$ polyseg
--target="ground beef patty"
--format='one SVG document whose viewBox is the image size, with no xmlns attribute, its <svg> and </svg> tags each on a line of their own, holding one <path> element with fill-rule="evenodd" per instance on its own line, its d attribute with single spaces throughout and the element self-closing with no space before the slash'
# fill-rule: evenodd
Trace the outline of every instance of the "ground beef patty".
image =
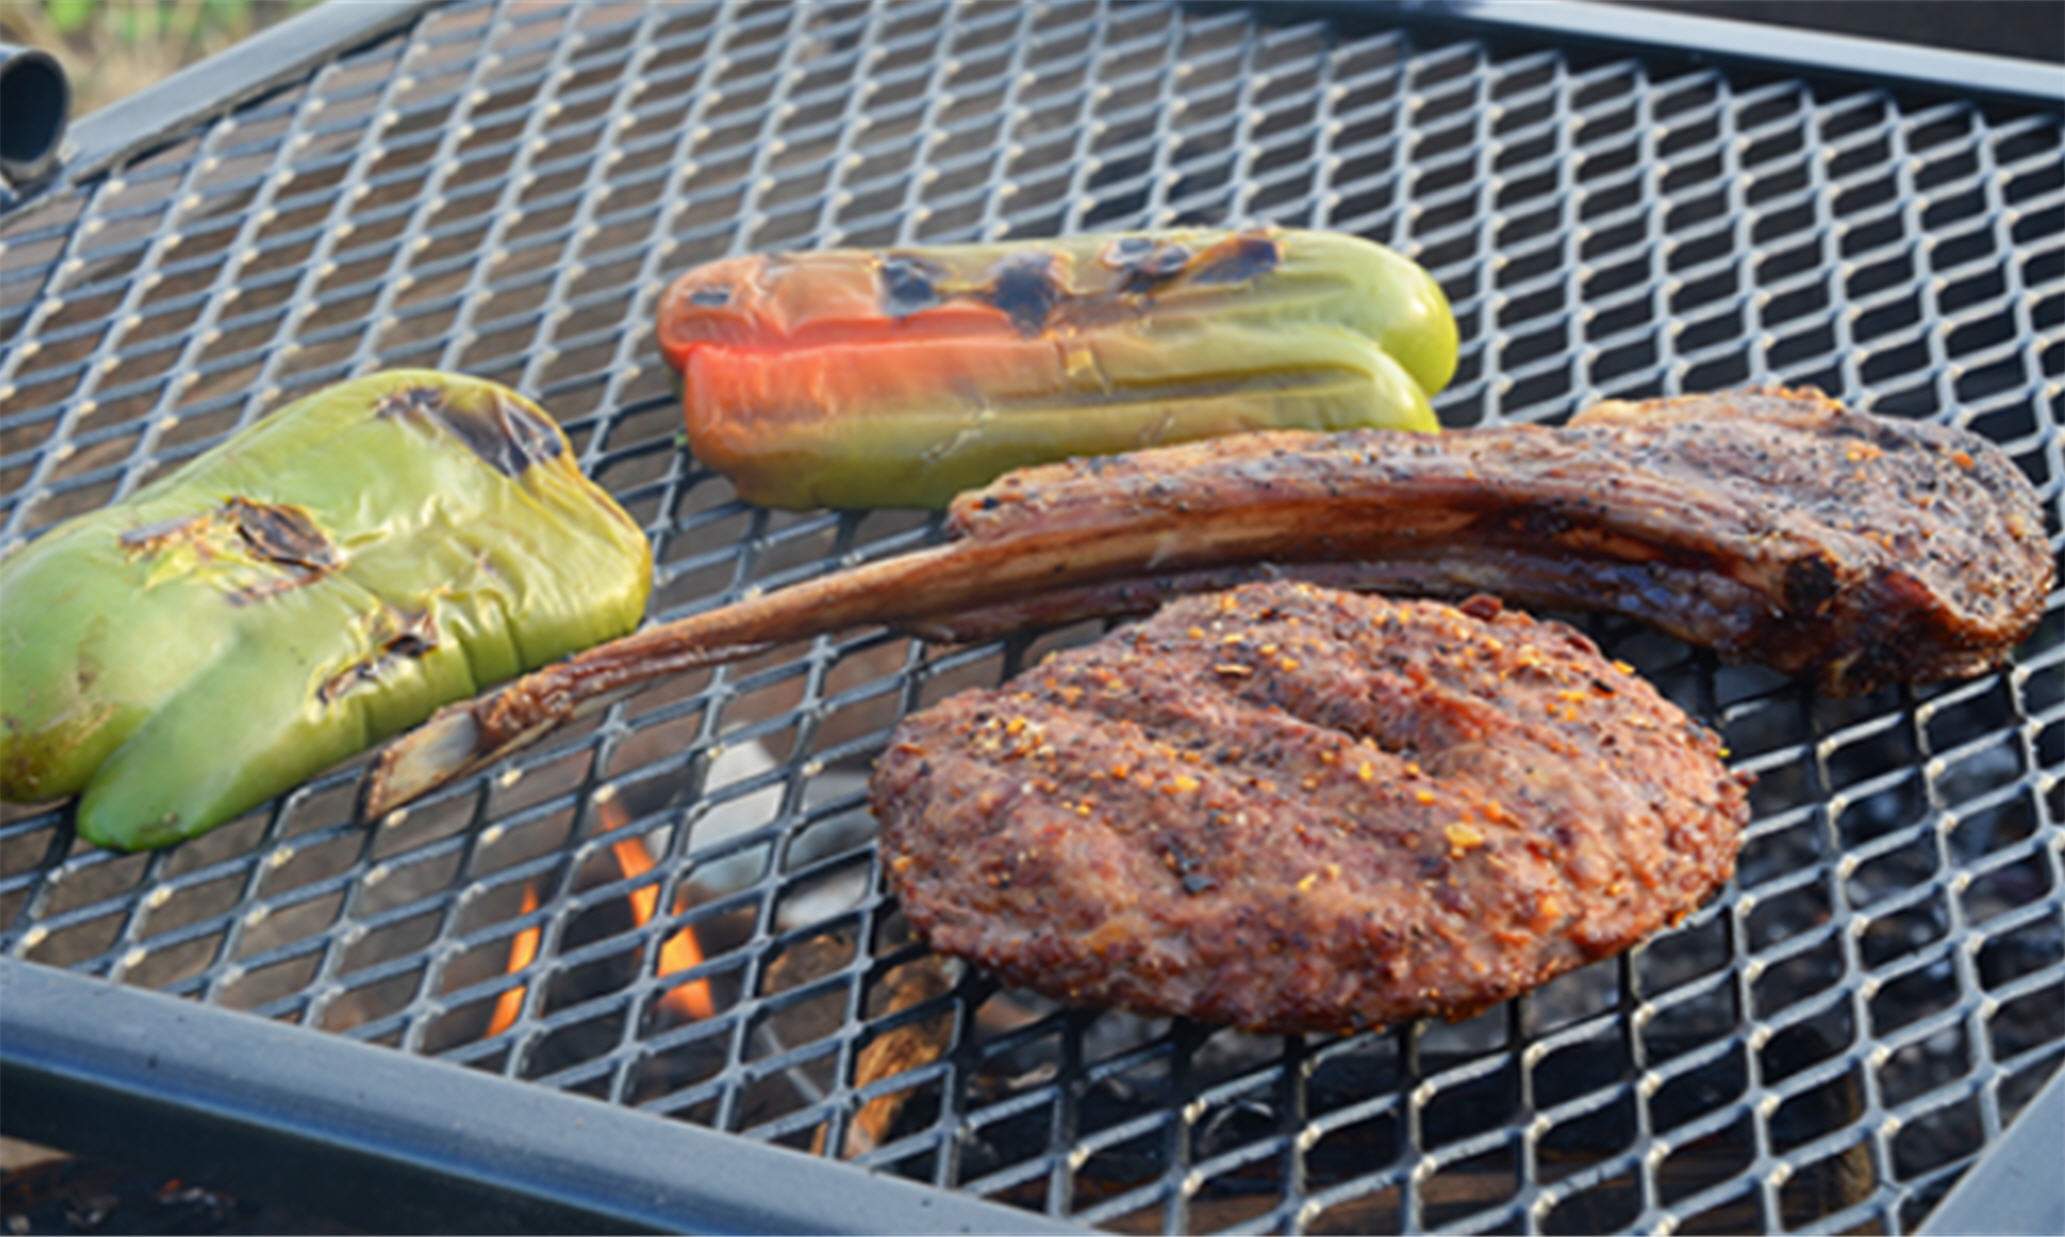
<svg viewBox="0 0 2065 1237">
<path fill-rule="evenodd" d="M 1052 658 L 997 690 L 964 692 L 901 723 L 871 785 L 889 869 L 910 921 L 937 950 L 973 959 L 1006 980 L 1070 1002 L 1178 1014 L 1270 1032 L 1349 1029 L 1426 1015 L 1464 1016 L 1629 945 L 1692 910 L 1730 877 L 1747 808 L 1743 781 L 1722 766 L 1718 739 L 1573 630 L 1476 599 L 1462 606 L 1393 601 L 1288 583 L 1265 583 L 1173 603 L 1145 622 Z"/>
</svg>

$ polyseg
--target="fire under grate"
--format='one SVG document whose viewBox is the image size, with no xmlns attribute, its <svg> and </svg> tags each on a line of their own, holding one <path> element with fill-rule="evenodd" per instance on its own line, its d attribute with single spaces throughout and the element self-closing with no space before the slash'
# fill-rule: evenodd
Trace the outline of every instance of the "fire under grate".
<svg viewBox="0 0 2065 1237">
<path fill-rule="evenodd" d="M 688 454 L 649 322 L 664 282 L 693 263 L 757 248 L 906 244 L 1250 218 L 1360 232 L 1413 255 L 1449 290 L 1463 333 L 1462 367 L 1438 406 L 1447 425 L 1555 420 L 1598 398 L 1804 382 L 1881 413 L 1952 419 L 1999 441 L 2038 484 L 2059 545 L 2065 246 L 2065 130 L 2058 107 L 1590 45 L 1533 31 L 1356 13 L 1054 0 L 1045 4 L 467 5 L 440 8 L 0 217 L 0 547 L 105 504 L 298 395 L 375 367 L 426 366 L 477 373 L 538 397 L 656 545 L 655 616 L 667 619 L 932 539 L 926 516 L 775 513 L 748 507 Z M 2059 598 L 2010 668 L 1979 680 L 1837 702 L 1612 620 L 1582 625 L 1722 735 L 1759 782 L 1737 881 L 1679 929 L 1472 1020 L 1345 1037 L 1256 1037 L 1179 1022 L 1059 1009 L 924 951 L 884 892 L 864 796 L 867 765 L 900 715 L 1097 634 L 1097 624 L 956 649 L 867 632 L 678 678 L 370 828 L 350 819 L 362 760 L 175 851 L 125 857 L 76 844 L 62 810 L 0 815 L 0 952 L 467 1065 L 1116 1231 L 1910 1231 L 2065 1060 L 2065 606 Z"/>
</svg>

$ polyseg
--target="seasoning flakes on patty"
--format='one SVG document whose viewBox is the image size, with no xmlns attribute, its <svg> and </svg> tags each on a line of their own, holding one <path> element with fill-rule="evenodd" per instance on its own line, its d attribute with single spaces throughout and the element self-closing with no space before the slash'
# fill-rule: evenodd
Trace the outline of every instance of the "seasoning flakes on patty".
<svg viewBox="0 0 2065 1237">
<path fill-rule="evenodd" d="M 1055 657 L 995 690 L 964 692 L 901 723 L 872 780 L 887 862 L 909 919 L 937 950 L 973 959 L 1008 981 L 1074 1003 L 1187 1016 L 1269 1032 L 1351 1029 L 1428 1015 L 1463 1017 L 1628 946 L 1693 910 L 1730 877 L 1747 808 L 1744 780 L 1723 767 L 1719 740 L 1568 626 L 1500 609 L 1498 602 L 1398 602 L 1284 582 L 1177 601 L 1143 623 Z"/>
</svg>

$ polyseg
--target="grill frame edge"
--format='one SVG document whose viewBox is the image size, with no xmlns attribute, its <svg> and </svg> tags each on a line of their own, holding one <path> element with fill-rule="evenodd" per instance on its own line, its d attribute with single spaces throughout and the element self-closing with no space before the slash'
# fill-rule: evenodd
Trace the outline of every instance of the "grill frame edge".
<svg viewBox="0 0 2065 1237">
<path fill-rule="evenodd" d="M 221 1140 L 224 1172 L 257 1183 L 298 1163 L 311 1182 L 317 1153 L 360 1155 L 366 1177 L 344 1172 L 324 1183 L 345 1207 L 392 1205 L 367 1182 L 394 1181 L 414 1190 L 448 1190 L 446 1224 L 461 1229 L 517 1223 L 509 1215 L 481 1215 L 481 1200 L 532 1199 L 547 1230 L 721 1227 L 734 1217 L 733 1204 L 761 1208 L 765 1226 L 868 1232 L 867 1217 L 897 1228 L 927 1214 L 958 1231 L 1025 1231 L 1054 1220 L 836 1165 L 819 1198 L 811 1159 L 612 1105 L 590 1103 L 579 1109 L 580 1138 L 566 1140 L 570 1157 L 585 1163 L 600 1145 L 636 1148 L 641 1159 L 664 1147 L 690 1154 L 719 1150 L 752 1170 L 712 1174 L 707 1189 L 683 1191 L 677 1173 L 649 1172 L 640 1185 L 695 1204 L 659 1213 L 611 1203 L 554 1174 L 526 1178 L 475 1162 L 449 1144 L 388 1142 L 377 1151 L 427 1144 L 429 1166 L 353 1147 L 343 1130 L 298 1112 L 290 1092 L 271 1116 L 244 1110 L 247 1073 L 181 1070 L 186 1027 L 205 1026 L 202 1042 L 235 1047 L 233 1064 L 255 1071 L 267 1044 L 292 1045 L 327 1090 L 360 1088 L 354 1069 L 397 1066 L 397 1078 L 436 1078 L 418 1092 L 401 1083 L 394 1095 L 475 1094 L 488 1104 L 580 1103 L 576 1098 L 321 1034 L 7 958 L 0 958 L 0 1083 L 10 1099 L 0 1124 L 6 1131 L 131 1158 L 178 1154 L 187 1173 L 203 1129 Z M 2065 106 L 2065 71 L 2030 66 L 2026 75 L 1995 76 L 2002 59 L 1936 49 L 1899 48 L 1899 59 L 1864 67 L 1837 54 L 1892 46 L 1840 36 L 1787 32 L 1787 55 L 1761 54 L 1740 43 L 1704 41 L 1732 30 L 1739 39 L 1758 28 L 1740 23 L 1583 4 L 1522 4 L 1514 0 L 1314 0 L 1295 9 L 1347 25 L 1383 22 L 1526 32 L 1878 83 Z M 262 56 L 255 40 L 75 126 L 69 161 L 53 184 L 77 182 L 291 79 L 315 63 L 410 24 L 430 8 L 431 0 L 391 0 L 377 5 L 325 5 L 276 29 L 281 38 Z M 769 1201 L 825 1207 L 805 1216 L 765 1210 Z M 878 1186 L 903 1207 L 928 1209 L 874 1212 Z M 566 1131 L 540 1126 L 530 1136 L 561 1142 Z M 1241 4 L 1283 19 L 1286 7 Z M 312 1065 L 335 1051 L 338 1069 Z M 2061 1085 L 2054 1079 L 2044 1099 L 2055 1100 Z M 92 1061 L 98 1074 L 68 1068 Z M 964 1205 L 977 1219 L 956 1222 Z M 480 1110 L 453 1104 L 470 1119 Z"/>
<path fill-rule="evenodd" d="M 21 960 L 0 957 L 0 1126 L 6 1133 L 223 1182 L 261 1196 L 285 1193 L 387 1231 L 514 1232 L 890 1232 L 1017 1233 L 1086 1231 L 1058 1220 L 544 1087 L 519 1085 L 458 1066 Z"/>
</svg>

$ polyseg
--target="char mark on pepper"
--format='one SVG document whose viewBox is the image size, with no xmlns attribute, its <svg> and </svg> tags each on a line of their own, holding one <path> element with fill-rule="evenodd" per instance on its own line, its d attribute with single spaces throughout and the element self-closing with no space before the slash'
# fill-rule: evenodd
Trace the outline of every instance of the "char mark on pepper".
<svg viewBox="0 0 2065 1237">
<path fill-rule="evenodd" d="M 375 625 L 389 629 L 376 652 L 331 675 L 318 686 L 317 699 L 326 706 L 358 687 L 376 684 L 397 666 L 420 658 L 439 647 L 439 635 L 434 615 L 426 611 L 410 613 L 384 607 L 375 617 Z"/>
<path fill-rule="evenodd" d="M 983 298 L 1009 318 L 1022 335 L 1029 337 L 1038 335 L 1046 325 L 1050 313 L 1063 296 L 1054 256 L 1048 253 L 1029 252 L 1010 255 L 998 261 L 991 269 L 991 282 Z"/>
<path fill-rule="evenodd" d="M 1136 294 L 1151 291 L 1181 275 L 1193 258 L 1194 250 L 1178 241 L 1158 241 L 1146 236 L 1127 236 L 1109 246 L 1100 259 L 1105 266 L 1120 273 L 1122 291 Z"/>
<path fill-rule="evenodd" d="M 885 316 L 900 319 L 939 305 L 942 300 L 938 284 L 945 276 L 944 270 L 934 263 L 913 255 L 891 254 L 882 258 L 877 274 L 880 305 Z"/>
<path fill-rule="evenodd" d="M 239 536 L 256 559 L 279 566 L 298 568 L 314 577 L 336 569 L 340 561 L 336 548 L 324 531 L 307 511 L 290 505 L 266 503 L 238 496 L 230 499 L 224 507 Z"/>
<path fill-rule="evenodd" d="M 1274 270 L 1282 261 L 1283 250 L 1280 239 L 1254 232 L 1244 232 L 1216 245 L 1199 255 L 1200 267 L 1190 276 L 1193 282 L 1201 284 L 1215 284 L 1244 282 Z"/>
<path fill-rule="evenodd" d="M 558 456 L 563 448 L 557 429 L 538 413 L 517 400 L 491 392 L 475 407 L 448 400 L 442 391 L 427 386 L 404 388 L 381 398 L 375 414 L 382 417 L 400 417 L 443 428 L 496 471 L 513 478 L 534 465 Z"/>
<path fill-rule="evenodd" d="M 144 556 L 162 555 L 178 545 L 191 545 L 202 559 L 211 559 L 240 544 L 253 561 L 283 569 L 287 573 L 227 594 L 232 605 L 240 605 L 317 580 L 337 569 L 341 561 L 337 548 L 314 518 L 303 508 L 234 496 L 218 508 L 188 516 L 161 520 L 119 533 L 116 541 L 125 551 Z"/>
</svg>

